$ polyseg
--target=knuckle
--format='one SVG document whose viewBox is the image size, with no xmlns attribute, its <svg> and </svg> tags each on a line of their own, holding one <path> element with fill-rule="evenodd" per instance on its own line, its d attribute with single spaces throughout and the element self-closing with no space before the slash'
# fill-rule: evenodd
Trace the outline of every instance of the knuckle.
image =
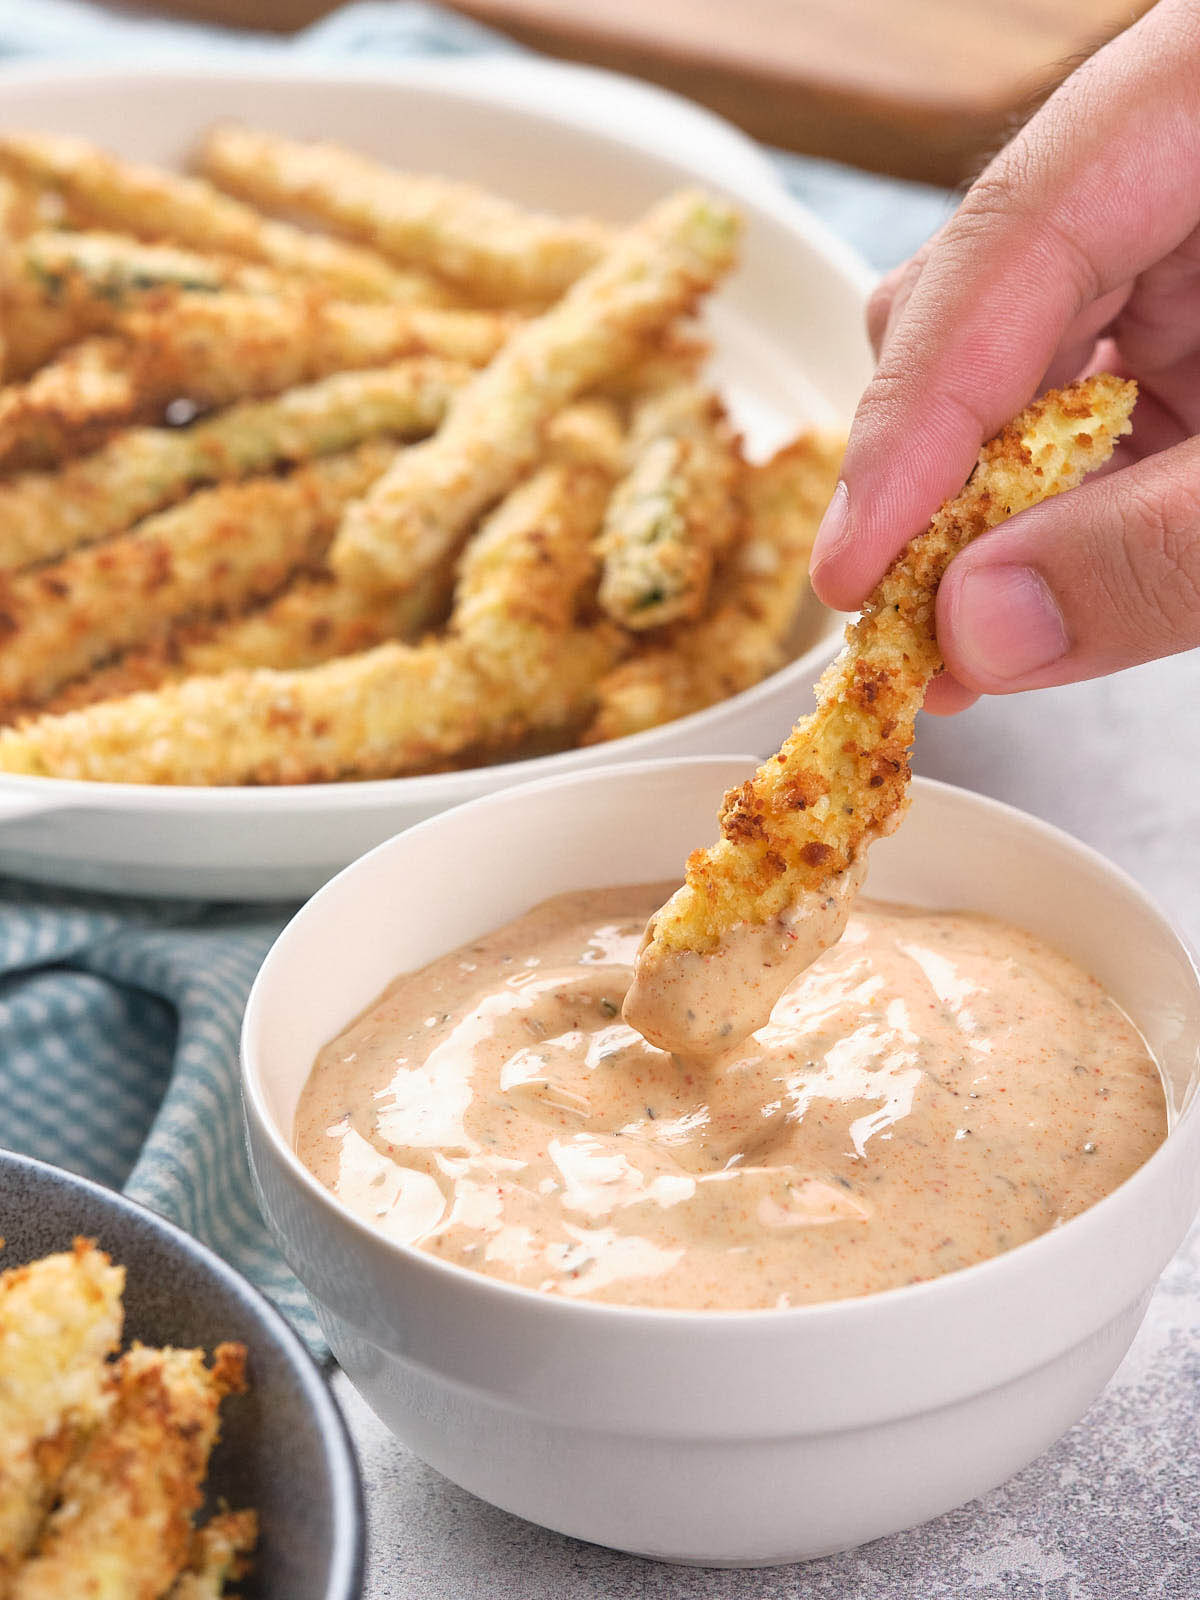
<svg viewBox="0 0 1200 1600">
<path fill-rule="evenodd" d="M 1200 471 L 1172 473 L 1165 481 L 1159 474 L 1152 483 L 1126 485 L 1129 495 L 1117 559 L 1106 584 L 1111 602 L 1138 644 L 1161 647 L 1164 635 L 1176 648 L 1200 643 Z"/>
<path fill-rule="evenodd" d="M 1050 127 L 1037 131 L 1030 126 L 997 156 L 971 186 L 945 233 L 950 248 L 972 254 L 990 249 L 1004 240 L 1019 246 L 1019 253 L 1027 258 L 1041 258 L 1045 270 L 1067 276 L 1081 305 L 1104 291 L 1100 272 L 1070 222 L 1059 215 L 1058 184 L 1050 175 L 1071 165 L 1070 152 L 1057 148 L 1068 136 Z"/>
</svg>

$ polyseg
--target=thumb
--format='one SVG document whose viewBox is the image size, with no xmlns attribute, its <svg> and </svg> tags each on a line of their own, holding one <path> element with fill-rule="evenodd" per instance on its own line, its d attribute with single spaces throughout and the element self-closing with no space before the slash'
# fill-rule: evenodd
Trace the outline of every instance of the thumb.
<svg viewBox="0 0 1200 1600">
<path fill-rule="evenodd" d="M 1200 439 L 1195 439 L 1025 511 L 969 546 L 949 567 L 937 597 L 937 634 L 947 667 L 962 686 L 980 693 L 998 694 L 1085 680 L 1200 645 Z"/>
</svg>

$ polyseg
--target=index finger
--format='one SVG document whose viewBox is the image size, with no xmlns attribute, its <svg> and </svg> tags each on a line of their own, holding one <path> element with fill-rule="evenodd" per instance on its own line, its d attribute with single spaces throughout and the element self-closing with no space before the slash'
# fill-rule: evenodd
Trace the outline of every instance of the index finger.
<svg viewBox="0 0 1200 1600">
<path fill-rule="evenodd" d="M 1081 310 L 1175 248 L 1195 227 L 1200 164 L 1200 92 L 1194 65 L 1200 46 L 1200 15 L 1186 0 L 1165 0 L 1076 71 L 988 167 L 933 245 L 855 416 L 840 482 L 813 552 L 813 584 L 821 600 L 853 610 L 899 550 L 964 483 L 981 445 L 1035 395 L 1065 331 Z"/>
</svg>

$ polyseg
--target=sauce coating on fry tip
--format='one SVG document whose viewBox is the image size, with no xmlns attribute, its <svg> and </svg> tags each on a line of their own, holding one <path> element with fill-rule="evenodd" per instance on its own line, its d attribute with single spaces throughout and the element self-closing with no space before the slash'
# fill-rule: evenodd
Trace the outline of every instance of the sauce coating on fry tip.
<svg viewBox="0 0 1200 1600">
<path fill-rule="evenodd" d="M 733 1048 L 767 1022 L 776 1003 L 792 982 L 840 938 L 866 874 L 866 854 L 833 879 L 822 893 L 805 892 L 787 914 L 764 924 L 739 924 L 727 932 L 712 954 L 662 949 L 653 942 L 653 918 L 648 925 L 623 1008 L 623 1019 L 653 1045 L 698 1062 Z"/>
</svg>

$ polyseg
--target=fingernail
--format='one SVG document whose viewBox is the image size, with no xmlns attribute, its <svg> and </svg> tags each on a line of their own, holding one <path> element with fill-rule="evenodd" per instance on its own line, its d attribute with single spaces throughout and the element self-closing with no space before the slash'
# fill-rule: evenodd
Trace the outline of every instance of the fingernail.
<svg viewBox="0 0 1200 1600">
<path fill-rule="evenodd" d="M 957 669 L 966 668 L 975 679 L 1011 682 L 1023 678 L 1062 658 L 1071 644 L 1064 618 L 1050 589 L 1039 573 L 1027 566 L 1003 565 L 972 570 L 961 580 L 952 617 Z"/>
<path fill-rule="evenodd" d="M 839 480 L 829 504 L 822 518 L 814 543 L 810 561 L 810 570 L 814 575 L 820 565 L 835 558 L 846 539 L 849 505 L 848 489 L 844 481 Z"/>
</svg>

